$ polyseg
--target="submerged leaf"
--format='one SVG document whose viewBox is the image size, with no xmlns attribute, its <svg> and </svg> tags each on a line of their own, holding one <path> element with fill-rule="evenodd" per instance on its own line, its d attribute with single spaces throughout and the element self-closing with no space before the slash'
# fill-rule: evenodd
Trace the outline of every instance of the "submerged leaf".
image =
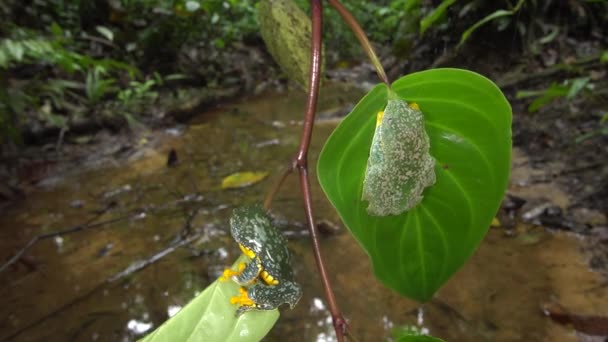
<svg viewBox="0 0 608 342">
<path fill-rule="evenodd" d="M 366 211 L 371 215 L 380 216 L 397 215 L 414 207 L 422 200 L 422 191 L 435 182 L 434 160 L 429 153 L 429 138 L 424 127 L 424 118 L 422 113 L 415 104 L 409 105 L 402 99 L 389 99 L 386 107 L 377 125 L 370 150 L 363 187 L 362 200 L 366 200 L 370 203 Z"/>
<path fill-rule="evenodd" d="M 222 189 L 240 188 L 249 186 L 259 182 L 265 178 L 268 174 L 268 172 L 237 172 L 223 178 L 221 186 Z"/>
</svg>

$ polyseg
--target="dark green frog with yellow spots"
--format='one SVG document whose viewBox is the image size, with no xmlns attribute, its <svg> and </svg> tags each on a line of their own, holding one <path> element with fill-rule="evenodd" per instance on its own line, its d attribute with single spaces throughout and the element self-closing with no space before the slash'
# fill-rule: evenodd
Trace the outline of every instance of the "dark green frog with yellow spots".
<svg viewBox="0 0 608 342">
<path fill-rule="evenodd" d="M 283 304 L 288 304 L 292 308 L 296 305 L 302 294 L 301 286 L 295 282 L 293 270 L 291 263 L 291 254 L 287 246 L 287 242 L 280 232 L 272 223 L 267 213 L 261 206 L 253 205 L 236 208 L 230 220 L 231 230 L 231 235 L 235 239 L 244 255 L 248 257 L 248 262 L 239 264 L 238 271 L 225 270 L 222 279 L 232 279 L 241 286 L 240 295 L 231 298 L 231 303 L 240 305 L 237 311 L 237 316 L 246 311 L 253 310 L 272 310 Z"/>
</svg>

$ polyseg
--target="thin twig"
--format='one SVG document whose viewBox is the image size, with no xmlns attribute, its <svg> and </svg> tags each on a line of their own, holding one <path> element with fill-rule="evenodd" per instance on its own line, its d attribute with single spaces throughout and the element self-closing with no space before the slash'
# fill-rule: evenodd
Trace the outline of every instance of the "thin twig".
<svg viewBox="0 0 608 342">
<path fill-rule="evenodd" d="M 295 166 L 292 162 L 291 164 L 283 169 L 279 177 L 273 185 L 273 186 L 267 194 L 264 201 L 263 206 L 265 210 L 269 209 L 276 193 L 277 193 L 288 176 L 290 174 L 295 170 Z"/>
<path fill-rule="evenodd" d="M 348 325 L 342 315 L 336 301 L 322 257 L 318 235 L 314 222 L 314 218 L 312 210 L 312 200 L 308 175 L 308 152 L 311 140 L 318 97 L 320 80 L 322 36 L 322 13 L 323 9 L 321 0 L 311 0 L 312 33 L 311 42 L 311 58 L 308 88 L 308 97 L 302 134 L 299 149 L 292 164 L 299 170 L 301 188 L 303 199 L 306 218 L 312 241 L 315 259 L 320 277 L 323 284 L 328 305 L 331 314 L 336 335 L 338 341 L 344 341 L 344 336 L 348 329 Z"/>
<path fill-rule="evenodd" d="M 375 68 L 380 80 L 390 87 L 390 82 L 386 74 L 382 65 L 365 33 L 356 20 L 348 10 L 348 9 L 341 4 L 339 0 L 328 0 L 329 4 L 336 10 L 351 29 L 363 48 L 371 62 Z"/>
<path fill-rule="evenodd" d="M 185 237 L 180 240 L 172 242 L 169 246 L 162 250 L 145 259 L 136 261 L 123 270 L 117 273 L 113 276 L 105 281 L 110 283 L 126 277 L 131 275 L 157 262 L 166 256 L 172 253 L 178 248 L 189 244 L 193 242 L 200 237 L 200 233 L 196 233 L 188 238 Z"/>
</svg>

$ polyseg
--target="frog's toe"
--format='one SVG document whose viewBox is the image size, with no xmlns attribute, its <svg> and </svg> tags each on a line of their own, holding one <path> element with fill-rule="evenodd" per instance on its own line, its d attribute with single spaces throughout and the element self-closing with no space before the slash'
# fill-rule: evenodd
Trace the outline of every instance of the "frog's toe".
<svg viewBox="0 0 608 342">
<path fill-rule="evenodd" d="M 240 289 L 239 287 L 239 295 L 237 296 L 232 296 L 230 299 L 230 303 L 233 305 L 238 304 L 242 306 L 254 306 L 255 302 L 248 296 L 247 290 L 241 287 Z"/>
<path fill-rule="evenodd" d="M 217 279 L 220 279 L 218 280 L 224 282 L 228 280 L 235 275 L 239 273 L 236 272 L 229 268 L 226 268 L 223 272 L 221 276 Z"/>
<path fill-rule="evenodd" d="M 256 304 L 250 299 L 245 297 L 245 298 L 241 296 L 232 296 L 230 299 L 230 304 L 235 305 L 248 306 L 252 306 Z"/>
<path fill-rule="evenodd" d="M 226 281 L 229 279 L 231 279 L 242 285 L 240 281 L 240 278 L 247 266 L 247 264 L 242 262 L 238 264 L 238 267 L 236 271 L 231 269 L 232 268 L 226 268 L 223 272 L 221 276 L 219 278 L 220 281 Z"/>
</svg>

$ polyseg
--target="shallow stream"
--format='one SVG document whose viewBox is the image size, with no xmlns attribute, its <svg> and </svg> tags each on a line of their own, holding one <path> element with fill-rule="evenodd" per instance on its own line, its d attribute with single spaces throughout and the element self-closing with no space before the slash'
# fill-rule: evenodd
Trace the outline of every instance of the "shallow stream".
<svg viewBox="0 0 608 342">
<path fill-rule="evenodd" d="M 22 260 L 0 274 L 0 341 L 132 341 L 161 324 L 216 278 L 240 253 L 228 234 L 228 218 L 234 206 L 260 200 L 298 147 L 304 101 L 303 93 L 266 94 L 202 113 L 186 128 L 155 132 L 155 145 L 145 139 L 127 161 L 90 168 L 47 180 L 44 187 L 28 194 L 27 199 L 6 209 L 0 219 L 0 260 L 7 260 L 34 236 L 73 227 L 76 232 L 40 241 L 27 251 Z M 438 293 L 433 301 L 422 306 L 383 287 L 373 276 L 366 255 L 345 228 L 322 239 L 322 247 L 338 301 L 358 341 L 389 340 L 393 328 L 410 324 L 448 341 L 578 341 L 587 338 L 545 317 L 540 308 L 546 302 L 557 302 L 576 314 L 608 316 L 608 289 L 602 276 L 589 270 L 583 241 L 570 233 L 548 233 L 543 227 L 519 224 L 510 235 L 501 227 L 492 228 L 473 257 Z M 296 261 L 296 276 L 304 288 L 304 297 L 294 310 L 285 309 L 267 341 L 332 341 L 333 333 L 305 227 L 297 178 L 291 176 L 275 199 L 272 211 L 283 220 Z M 341 227 L 339 218 L 322 194 L 314 173 L 315 162 L 323 142 L 339 122 L 332 115 L 359 98 L 361 91 L 342 85 L 327 85 L 321 99 L 321 116 L 315 128 L 311 153 L 315 217 Z M 260 183 L 237 190 L 221 190 L 221 178 L 240 171 L 266 171 L 271 175 Z M 162 251 L 180 235 L 199 236 L 186 247 L 178 248 L 158 261 L 125 277 L 114 277 L 132 265 Z M 539 190 L 519 185 L 530 175 L 526 168 L 526 156 L 515 150 L 512 192 L 524 196 Z M 174 149 L 179 161 L 174 167 L 166 167 L 169 150 Z"/>
</svg>

